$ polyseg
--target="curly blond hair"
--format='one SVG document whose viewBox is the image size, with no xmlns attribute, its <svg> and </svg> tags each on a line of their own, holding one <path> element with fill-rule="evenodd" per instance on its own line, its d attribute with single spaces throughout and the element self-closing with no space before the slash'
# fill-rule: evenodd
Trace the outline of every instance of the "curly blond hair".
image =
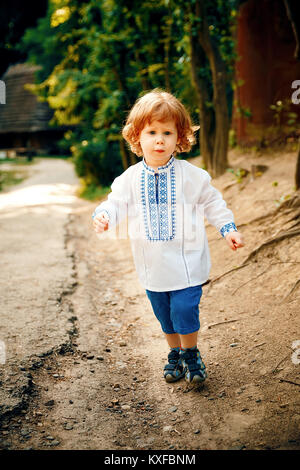
<svg viewBox="0 0 300 470">
<path fill-rule="evenodd" d="M 132 152 L 139 156 L 143 156 L 142 149 L 140 143 L 140 136 L 141 132 L 145 126 L 155 120 L 165 122 L 163 121 L 174 120 L 176 125 L 178 136 L 178 142 L 174 153 L 189 152 L 196 140 L 194 133 L 200 126 L 193 126 L 190 116 L 188 112 L 183 105 L 174 95 L 159 89 L 154 89 L 141 97 L 137 100 L 130 112 L 122 132 L 123 137 L 128 143 Z"/>
</svg>

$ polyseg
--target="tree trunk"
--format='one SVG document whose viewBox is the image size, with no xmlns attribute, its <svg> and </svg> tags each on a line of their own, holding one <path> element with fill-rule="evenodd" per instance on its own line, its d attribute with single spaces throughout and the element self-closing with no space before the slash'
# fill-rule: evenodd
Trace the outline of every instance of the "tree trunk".
<svg viewBox="0 0 300 470">
<path fill-rule="evenodd" d="M 149 81 L 148 78 L 143 71 L 144 70 L 146 69 L 146 65 L 142 64 L 142 59 L 141 61 L 140 53 L 138 49 L 138 47 L 136 47 L 135 51 L 134 51 L 136 63 L 138 64 L 139 71 L 138 74 L 140 78 L 143 91 L 146 91 L 151 89 L 151 86 Z"/>
<path fill-rule="evenodd" d="M 122 161 L 123 169 L 126 170 L 131 164 L 130 159 L 129 152 L 123 139 L 121 139 L 120 142 L 120 150 Z"/>
<path fill-rule="evenodd" d="M 229 125 L 228 107 L 226 93 L 226 75 L 225 70 L 221 71 L 223 67 L 222 63 L 216 69 L 214 84 L 214 102 L 216 126 L 216 134 L 213 155 L 213 167 L 215 176 L 218 176 L 224 173 L 229 166 L 227 158 L 228 147 Z"/>
<path fill-rule="evenodd" d="M 196 92 L 199 110 L 200 130 L 200 151 L 206 168 L 210 173 L 212 169 L 213 152 L 215 133 L 215 124 L 214 113 L 212 109 L 207 107 L 206 103 L 210 101 L 209 92 L 207 85 L 207 81 L 200 75 L 199 70 L 205 66 L 205 54 L 197 39 L 192 32 L 192 27 L 189 33 L 191 52 L 191 68 L 192 78 Z"/>
<path fill-rule="evenodd" d="M 138 163 L 139 159 L 139 157 L 137 157 L 134 153 L 129 150 L 128 151 L 130 163 L 130 165 L 134 165 L 134 164 Z"/>
<path fill-rule="evenodd" d="M 213 97 L 215 124 L 214 140 L 212 154 L 209 161 L 208 169 L 212 174 L 212 176 L 218 176 L 224 173 L 228 165 L 227 155 L 228 147 L 229 122 L 227 98 L 226 95 L 226 85 L 227 81 L 225 65 L 219 52 L 218 47 L 209 33 L 204 0 L 196 0 L 195 7 L 195 14 L 197 18 L 197 36 L 199 44 L 205 53 L 209 62 L 212 75 L 213 89 Z"/>
<path fill-rule="evenodd" d="M 131 106 L 128 90 L 124 79 L 125 75 L 122 69 L 119 71 L 117 66 L 113 65 L 111 69 L 117 81 L 119 90 L 123 92 L 125 97 L 126 103 L 129 110 Z M 131 165 L 137 163 L 137 158 L 127 147 L 123 139 L 120 139 L 120 150 L 123 168 L 125 170 Z"/>
<path fill-rule="evenodd" d="M 299 36 L 300 26 L 300 19 L 298 13 L 298 2 L 293 1 L 289 0 L 283 0 L 285 5 L 288 18 L 290 20 L 294 35 L 296 43 L 296 49 L 295 47 L 294 57 L 299 60 L 300 60 L 300 40 Z"/>
<path fill-rule="evenodd" d="M 300 21 L 298 13 L 298 6 L 297 8 L 298 3 L 290 0 L 283 0 L 286 8 L 287 15 L 292 27 L 296 43 L 296 46 L 294 56 L 296 59 L 300 60 Z M 300 137 L 299 139 L 298 152 L 295 178 L 296 190 L 300 190 Z"/>
<path fill-rule="evenodd" d="M 171 92 L 170 68 L 170 50 L 172 38 L 172 27 L 173 25 L 172 12 L 173 11 L 169 10 L 168 14 L 165 18 L 165 26 L 163 27 L 164 37 L 164 67 L 165 83 L 165 87 L 166 91 Z"/>
</svg>

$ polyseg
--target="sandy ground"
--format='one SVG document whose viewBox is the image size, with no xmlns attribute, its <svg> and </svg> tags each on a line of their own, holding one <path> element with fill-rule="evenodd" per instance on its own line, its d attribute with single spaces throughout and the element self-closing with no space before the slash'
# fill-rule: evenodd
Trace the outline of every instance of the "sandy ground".
<svg viewBox="0 0 300 470">
<path fill-rule="evenodd" d="M 240 265 L 251 251 L 276 233 L 281 227 L 254 219 L 276 209 L 276 200 L 293 193 L 295 154 L 254 156 L 230 153 L 232 167 L 251 169 L 252 164 L 269 166 L 261 176 L 238 183 L 230 172 L 213 181 L 235 214 L 237 224 L 245 236 L 246 246 L 236 253 L 231 251 L 213 226 L 206 226 L 213 264 L 210 278 L 214 281 L 204 287 L 200 307 L 201 327 L 198 344 L 208 372 L 208 379 L 198 389 L 181 380 L 170 385 L 164 381 L 162 372 L 168 353 L 167 345 L 135 273 L 128 240 L 111 240 L 107 235 L 99 239 L 92 229 L 91 214 L 96 204 L 80 200 L 75 195 L 77 180 L 70 162 L 58 160 L 40 160 L 30 168 L 30 177 L 8 192 L 0 194 L 1 315 L 0 330 L 0 449 L 138 449 L 219 449 L 300 449 L 300 367 L 299 288 L 286 298 L 300 276 L 300 236 L 291 238 L 265 250 L 254 261 L 215 280 L 220 275 Z"/>
</svg>

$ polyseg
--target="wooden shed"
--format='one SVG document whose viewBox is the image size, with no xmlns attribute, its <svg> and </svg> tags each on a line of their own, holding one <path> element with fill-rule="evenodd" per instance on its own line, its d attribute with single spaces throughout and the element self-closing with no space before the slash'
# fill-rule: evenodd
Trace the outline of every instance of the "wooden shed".
<svg viewBox="0 0 300 470">
<path fill-rule="evenodd" d="M 35 80 L 34 75 L 38 67 L 25 64 L 18 64 L 10 67 L 1 79 L 5 83 L 6 93 L 6 103 L 0 105 L 0 149 L 28 149 L 38 154 L 52 154 L 58 151 L 57 143 L 62 137 L 67 128 L 63 127 L 52 127 L 49 123 L 53 115 L 53 111 L 49 107 L 47 103 L 38 101 L 37 97 L 28 90 L 24 88 L 24 84 L 33 84 Z"/>
<path fill-rule="evenodd" d="M 296 41 L 292 25 L 288 17 L 284 2 L 280 0 L 247 0 L 240 6 L 237 29 L 237 51 L 239 59 L 236 63 L 236 77 L 241 83 L 235 93 L 235 103 L 233 115 L 233 127 L 236 132 L 238 145 L 250 145 L 261 143 L 264 139 L 270 142 L 274 141 L 278 135 L 278 124 L 276 120 L 281 119 L 280 124 L 285 125 L 288 121 L 290 112 L 294 113 L 300 117 L 300 105 L 296 105 L 291 102 L 292 93 L 296 90 L 292 89 L 292 83 L 296 80 L 300 80 L 300 61 L 295 56 Z M 274 104 L 277 109 L 270 109 Z M 290 128 L 286 128 L 287 135 Z M 300 7 L 299 12 L 297 19 L 300 15 Z"/>
</svg>

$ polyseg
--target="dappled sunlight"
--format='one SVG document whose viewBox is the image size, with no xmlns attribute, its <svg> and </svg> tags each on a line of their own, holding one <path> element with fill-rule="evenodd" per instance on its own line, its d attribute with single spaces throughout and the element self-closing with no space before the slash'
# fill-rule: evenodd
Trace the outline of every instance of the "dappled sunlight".
<svg viewBox="0 0 300 470">
<path fill-rule="evenodd" d="M 61 8 L 56 9 L 52 15 L 51 20 L 51 27 L 56 27 L 65 22 L 70 18 L 71 12 L 70 8 L 67 6 Z"/>
<path fill-rule="evenodd" d="M 8 192 L 9 193 L 0 194 L 0 211 L 8 211 L 12 209 L 16 209 L 40 206 L 55 206 L 55 209 L 65 212 L 70 210 L 70 205 L 74 204 L 77 198 L 75 194 L 76 186 L 68 184 L 56 183 L 58 184 L 40 184 L 28 186 Z"/>
<path fill-rule="evenodd" d="M 14 206 L 14 207 L 10 206 L 7 210 L 0 210 L 1 216 L 1 220 L 14 218 L 29 214 L 34 215 L 39 215 L 52 214 L 65 216 L 73 212 L 73 206 L 68 205 L 68 206 L 61 204 L 62 205 L 54 204 L 42 204 L 44 205 L 26 206 L 18 207 Z"/>
</svg>

